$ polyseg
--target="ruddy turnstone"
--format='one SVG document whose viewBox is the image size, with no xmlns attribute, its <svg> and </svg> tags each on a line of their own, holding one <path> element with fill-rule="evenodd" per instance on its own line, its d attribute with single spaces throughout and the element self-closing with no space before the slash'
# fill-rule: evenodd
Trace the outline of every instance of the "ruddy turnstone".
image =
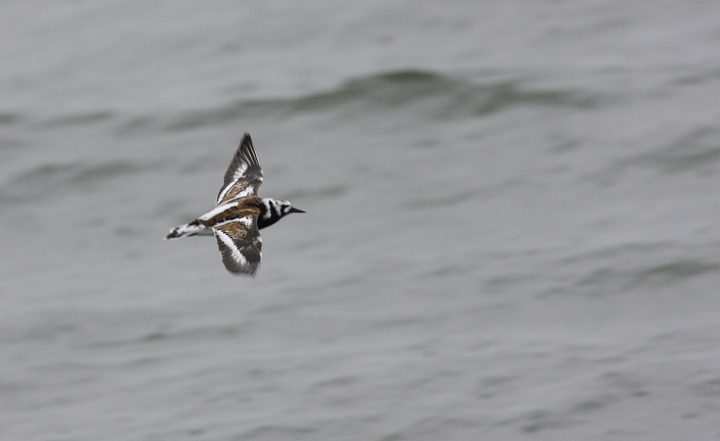
<svg viewBox="0 0 720 441">
<path fill-rule="evenodd" d="M 258 230 L 273 224 L 290 213 L 304 213 L 304 211 L 292 207 L 291 203 L 285 200 L 257 197 L 256 193 L 263 180 L 263 174 L 249 134 L 245 133 L 236 153 L 225 174 L 223 186 L 218 194 L 215 208 L 189 223 L 172 229 L 165 239 L 176 239 L 181 237 L 214 234 L 226 268 L 230 273 L 255 275 L 261 259 L 262 239 Z"/>
</svg>

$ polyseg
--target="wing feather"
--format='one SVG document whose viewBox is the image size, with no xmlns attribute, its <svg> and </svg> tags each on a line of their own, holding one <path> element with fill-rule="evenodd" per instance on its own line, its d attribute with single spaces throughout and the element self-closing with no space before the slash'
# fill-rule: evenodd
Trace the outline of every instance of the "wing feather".
<svg viewBox="0 0 720 441">
<path fill-rule="evenodd" d="M 257 216 L 248 216 L 241 218 L 215 225 L 213 228 L 224 265 L 229 272 L 236 274 L 248 274 L 254 276 L 258 269 L 261 258 L 262 240 L 257 227 Z"/>
<path fill-rule="evenodd" d="M 245 133 L 237 150 L 225 174 L 223 185 L 217 196 L 216 204 L 220 205 L 234 199 L 250 195 L 255 195 L 263 180 L 263 174 L 249 134 Z"/>
</svg>

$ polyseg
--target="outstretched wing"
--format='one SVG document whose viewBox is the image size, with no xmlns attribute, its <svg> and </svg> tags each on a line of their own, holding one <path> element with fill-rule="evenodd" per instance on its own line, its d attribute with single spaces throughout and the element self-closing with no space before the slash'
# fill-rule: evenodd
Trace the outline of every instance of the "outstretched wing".
<svg viewBox="0 0 720 441">
<path fill-rule="evenodd" d="M 239 218 L 213 226 L 214 233 L 222 256 L 222 260 L 227 270 L 232 273 L 237 274 L 248 274 L 254 276 L 259 266 L 261 258 L 262 240 L 257 227 L 257 215 Z"/>
<path fill-rule="evenodd" d="M 217 198 L 216 205 L 220 205 L 237 198 L 250 195 L 255 195 L 263 179 L 262 171 L 254 149 L 250 135 L 246 132 L 234 156 L 232 161 L 225 174 L 223 186 L 219 192 Z"/>
</svg>

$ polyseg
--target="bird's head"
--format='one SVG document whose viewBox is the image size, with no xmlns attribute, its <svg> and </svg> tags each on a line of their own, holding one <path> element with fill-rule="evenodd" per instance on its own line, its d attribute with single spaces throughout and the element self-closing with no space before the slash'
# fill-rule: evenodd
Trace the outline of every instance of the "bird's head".
<svg viewBox="0 0 720 441">
<path fill-rule="evenodd" d="M 286 200 L 281 200 L 283 201 L 279 201 L 280 205 L 280 209 L 283 216 L 284 216 L 291 213 L 305 213 L 305 211 L 296 208 L 292 206 L 290 202 Z"/>
<path fill-rule="evenodd" d="M 305 211 L 293 207 L 289 201 L 285 200 L 272 199 L 268 198 L 262 198 L 262 205 L 260 208 L 261 212 L 258 218 L 258 228 L 261 229 L 273 224 L 285 216 L 291 213 L 305 213 Z"/>
</svg>

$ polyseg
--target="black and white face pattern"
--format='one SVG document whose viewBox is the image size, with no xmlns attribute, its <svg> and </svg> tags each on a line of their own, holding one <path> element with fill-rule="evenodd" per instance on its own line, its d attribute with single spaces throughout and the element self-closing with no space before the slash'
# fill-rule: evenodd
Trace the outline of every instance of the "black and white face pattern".
<svg viewBox="0 0 720 441">
<path fill-rule="evenodd" d="M 258 229 L 262 229 L 275 223 L 287 214 L 294 212 L 304 213 L 304 211 L 293 208 L 289 201 L 269 198 L 263 198 L 260 208 L 261 213 L 258 216 Z"/>
</svg>

